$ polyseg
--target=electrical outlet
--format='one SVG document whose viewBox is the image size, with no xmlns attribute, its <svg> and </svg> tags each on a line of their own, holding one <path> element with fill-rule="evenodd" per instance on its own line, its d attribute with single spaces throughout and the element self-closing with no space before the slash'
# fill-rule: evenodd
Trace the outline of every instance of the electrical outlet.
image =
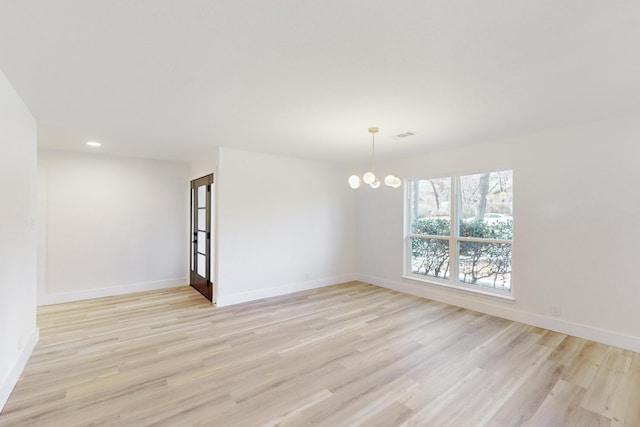
<svg viewBox="0 0 640 427">
<path fill-rule="evenodd" d="M 559 303 L 553 303 L 551 306 L 551 310 L 553 315 L 556 316 L 561 316 L 561 307 Z"/>
<path fill-rule="evenodd" d="M 309 272 L 307 272 L 305 276 L 307 281 L 308 280 L 311 278 L 311 273 Z"/>
</svg>

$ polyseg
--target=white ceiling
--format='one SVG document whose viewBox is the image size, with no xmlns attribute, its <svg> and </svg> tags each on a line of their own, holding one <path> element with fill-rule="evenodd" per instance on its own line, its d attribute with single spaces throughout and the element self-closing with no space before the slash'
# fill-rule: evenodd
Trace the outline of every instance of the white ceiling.
<svg viewBox="0 0 640 427">
<path fill-rule="evenodd" d="M 33 112 L 39 124 L 40 146 L 83 151 L 88 138 L 103 142 L 102 152 L 145 157 L 187 160 L 216 145 L 311 158 L 345 161 L 368 158 L 370 146 L 369 126 L 380 126 L 377 146 L 380 157 L 397 157 L 526 133 L 640 110 L 640 0 L 563 0 L 387 0 L 0 0 L 0 67 Z M 392 135 L 412 130 L 416 136 L 399 140 Z"/>
</svg>

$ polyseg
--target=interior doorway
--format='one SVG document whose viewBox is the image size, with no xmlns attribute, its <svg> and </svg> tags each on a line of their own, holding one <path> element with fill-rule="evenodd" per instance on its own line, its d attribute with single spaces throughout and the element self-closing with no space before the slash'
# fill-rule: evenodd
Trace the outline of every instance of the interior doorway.
<svg viewBox="0 0 640 427">
<path fill-rule="evenodd" d="M 213 266 L 213 244 L 214 240 L 212 234 L 212 185 L 215 177 L 211 174 L 191 181 L 191 217 L 190 274 L 190 285 L 197 290 L 209 300 L 213 302 L 213 290 L 212 275 L 214 271 Z"/>
</svg>

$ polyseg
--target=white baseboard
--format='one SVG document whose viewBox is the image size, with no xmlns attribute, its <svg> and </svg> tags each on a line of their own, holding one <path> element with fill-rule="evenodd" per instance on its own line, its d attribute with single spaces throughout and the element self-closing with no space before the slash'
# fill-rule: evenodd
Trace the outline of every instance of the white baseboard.
<svg viewBox="0 0 640 427">
<path fill-rule="evenodd" d="M 323 287 L 356 280 L 356 274 L 351 274 L 293 283 L 287 285 L 255 290 L 224 295 L 218 295 L 216 305 L 220 307 L 232 305 L 271 297 L 283 295 L 296 292 Z"/>
<path fill-rule="evenodd" d="M 47 293 L 38 297 L 38 306 L 63 303 L 126 294 L 167 288 L 185 285 L 189 283 L 188 278 L 181 278 L 150 282 L 146 282 L 119 286 L 91 289 L 81 290 L 68 292 L 52 293 Z"/>
<path fill-rule="evenodd" d="M 36 328 L 28 338 L 13 367 L 5 378 L 2 384 L 0 384 L 0 412 L 2 411 L 22 373 L 39 339 L 39 329 Z"/>
<path fill-rule="evenodd" d="M 505 302 L 498 302 L 490 297 L 481 297 L 475 296 L 471 297 L 462 291 L 441 290 L 427 284 L 411 283 L 405 280 L 395 281 L 371 276 L 359 275 L 358 280 L 364 282 L 409 294 L 484 313 L 577 337 L 633 351 L 640 352 L 640 337 L 625 334 L 550 316 L 519 310 L 513 307 L 513 303 Z"/>
</svg>

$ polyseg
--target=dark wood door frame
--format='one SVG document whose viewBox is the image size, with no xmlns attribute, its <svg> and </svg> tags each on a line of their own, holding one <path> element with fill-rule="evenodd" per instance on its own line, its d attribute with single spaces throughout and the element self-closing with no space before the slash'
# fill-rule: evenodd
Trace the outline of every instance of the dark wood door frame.
<svg viewBox="0 0 640 427">
<path fill-rule="evenodd" d="M 191 181 L 191 202 L 190 206 L 191 212 L 190 243 L 190 286 L 197 290 L 210 301 L 212 301 L 213 295 L 211 256 L 212 229 L 211 212 L 213 174 L 211 174 Z"/>
</svg>

